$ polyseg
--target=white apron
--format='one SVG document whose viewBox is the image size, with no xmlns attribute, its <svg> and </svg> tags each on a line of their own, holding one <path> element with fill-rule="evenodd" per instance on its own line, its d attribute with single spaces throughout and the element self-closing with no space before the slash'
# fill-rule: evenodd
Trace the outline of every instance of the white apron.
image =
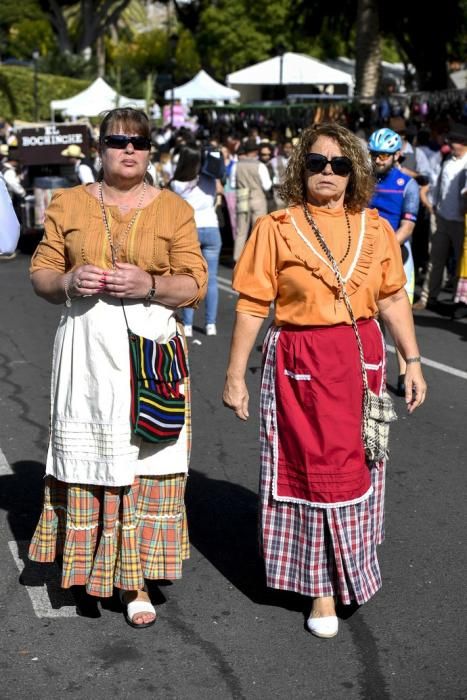
<svg viewBox="0 0 467 700">
<path fill-rule="evenodd" d="M 119 486 L 132 484 L 136 475 L 159 475 L 188 472 L 188 460 L 186 426 L 182 430 L 177 442 L 163 447 L 143 441 L 131 433 L 130 416 L 130 367 L 127 329 L 120 301 L 109 297 L 76 298 L 69 309 L 65 307 L 57 331 L 54 344 L 51 386 L 51 432 L 45 472 L 67 483 Z M 124 300 L 129 327 L 136 333 L 160 342 L 167 342 L 176 333 L 176 319 L 173 310 L 155 303 L 146 306 L 139 301 Z"/>
</svg>

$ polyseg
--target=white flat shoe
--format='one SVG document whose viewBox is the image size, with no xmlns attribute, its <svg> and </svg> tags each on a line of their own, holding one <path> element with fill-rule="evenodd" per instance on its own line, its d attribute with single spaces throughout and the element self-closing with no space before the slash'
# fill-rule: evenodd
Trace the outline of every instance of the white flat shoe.
<svg viewBox="0 0 467 700">
<path fill-rule="evenodd" d="M 155 624 L 157 616 L 155 608 L 150 601 L 137 600 L 127 603 L 125 600 L 125 591 L 120 589 L 119 596 L 124 609 L 124 616 L 127 624 L 136 629 L 143 629 L 151 626 Z M 148 622 L 138 624 L 133 621 L 134 617 L 142 613 L 146 613 L 154 615 L 154 618 Z"/>
<path fill-rule="evenodd" d="M 185 337 L 190 338 L 193 336 L 193 329 L 191 325 L 185 325 L 184 327 L 184 331 Z"/>
<path fill-rule="evenodd" d="M 331 638 L 337 635 L 338 631 L 338 620 L 337 616 L 326 616 L 322 617 L 309 617 L 307 620 L 307 626 L 310 632 L 314 635 L 321 638 Z"/>
</svg>

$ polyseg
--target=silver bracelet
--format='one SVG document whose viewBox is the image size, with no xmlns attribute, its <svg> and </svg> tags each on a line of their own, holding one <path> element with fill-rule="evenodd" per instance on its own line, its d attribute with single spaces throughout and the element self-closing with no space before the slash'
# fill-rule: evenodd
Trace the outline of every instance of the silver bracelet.
<svg viewBox="0 0 467 700">
<path fill-rule="evenodd" d="M 69 293 L 69 289 L 71 282 L 73 274 L 74 273 L 69 273 L 65 280 L 64 286 L 64 290 L 66 298 L 65 304 L 67 308 L 70 308 L 72 304 L 72 298 Z"/>
<path fill-rule="evenodd" d="M 406 364 L 419 363 L 421 362 L 421 358 L 420 356 L 416 356 L 414 357 L 410 357 L 405 359 Z"/>
</svg>

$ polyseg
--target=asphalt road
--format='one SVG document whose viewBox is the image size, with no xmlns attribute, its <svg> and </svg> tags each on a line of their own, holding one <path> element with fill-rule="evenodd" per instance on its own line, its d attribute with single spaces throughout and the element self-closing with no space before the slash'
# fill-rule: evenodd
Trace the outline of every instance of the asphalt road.
<svg viewBox="0 0 467 700">
<path fill-rule="evenodd" d="M 34 297 L 27 278 L 28 255 L 20 255 L 16 260 L 0 264 L 0 565 L 0 696 L 1 700 L 75 698 L 247 699 L 304 698 L 384 700 L 467 699 L 467 666 L 465 583 L 467 568 L 466 542 L 467 444 L 466 429 L 467 363 L 467 320 L 455 322 L 429 312 L 418 312 L 416 320 L 430 393 L 426 405 L 413 417 L 406 416 L 402 399 L 397 399 L 399 419 L 392 432 L 386 507 L 386 541 L 380 549 L 384 588 L 368 604 L 343 616 L 337 638 L 323 641 L 309 635 L 303 625 L 309 603 L 301 597 L 266 589 L 256 545 L 256 515 L 259 449 L 257 412 L 261 353 L 253 353 L 248 370 L 253 416 L 244 425 L 222 406 L 221 398 L 235 299 L 229 288 L 230 269 L 222 268 L 218 336 L 207 338 L 202 332 L 202 311 L 195 318 L 195 333 L 190 345 L 194 411 L 194 445 L 187 497 L 192 548 L 182 581 L 150 588 L 160 617 L 155 627 L 136 631 L 127 626 L 117 603 L 90 609 L 59 588 L 56 565 L 38 566 L 27 562 L 26 549 L 39 513 L 48 424 L 51 347 L 60 309 Z M 397 379 L 393 355 L 389 354 L 389 383 Z M 85 615 L 76 615 L 76 604 Z"/>
</svg>

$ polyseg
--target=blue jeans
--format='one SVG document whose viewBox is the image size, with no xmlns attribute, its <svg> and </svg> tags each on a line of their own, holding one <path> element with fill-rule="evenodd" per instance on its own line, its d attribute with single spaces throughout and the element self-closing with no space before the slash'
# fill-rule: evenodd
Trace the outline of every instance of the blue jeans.
<svg viewBox="0 0 467 700">
<path fill-rule="evenodd" d="M 218 289 L 217 278 L 218 266 L 222 242 L 220 232 L 218 227 L 203 227 L 197 229 L 199 239 L 202 253 L 207 263 L 208 269 L 208 281 L 207 294 L 205 300 L 205 324 L 216 324 L 218 301 Z M 182 319 L 184 325 L 193 325 L 194 310 L 191 308 L 182 308 Z"/>
</svg>

